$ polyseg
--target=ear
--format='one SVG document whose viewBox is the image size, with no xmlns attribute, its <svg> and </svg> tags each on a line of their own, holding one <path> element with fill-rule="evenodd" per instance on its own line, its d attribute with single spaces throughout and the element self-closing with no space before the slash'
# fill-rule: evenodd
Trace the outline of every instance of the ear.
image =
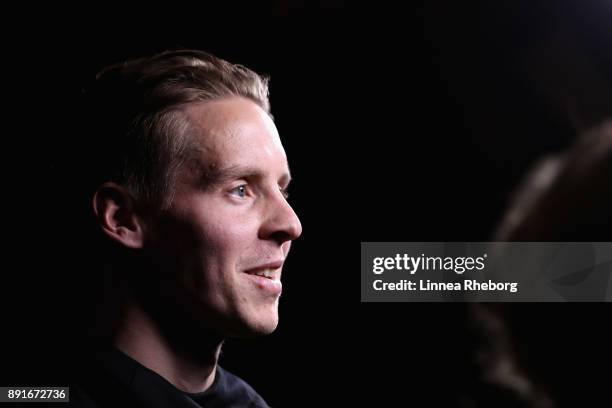
<svg viewBox="0 0 612 408">
<path fill-rule="evenodd" d="M 134 249 L 142 248 L 144 240 L 143 227 L 142 219 L 137 212 L 135 202 L 132 196 L 126 189 L 115 183 L 108 182 L 101 185 L 95 193 L 92 201 L 93 209 L 99 225 L 104 233 L 114 241 L 126 247 Z"/>
</svg>

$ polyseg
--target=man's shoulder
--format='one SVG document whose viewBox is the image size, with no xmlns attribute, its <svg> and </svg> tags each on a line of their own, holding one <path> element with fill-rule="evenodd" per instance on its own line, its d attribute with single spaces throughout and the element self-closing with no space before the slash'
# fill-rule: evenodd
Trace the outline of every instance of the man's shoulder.
<svg viewBox="0 0 612 408">
<path fill-rule="evenodd" d="M 176 388 L 156 373 L 148 369 L 121 353 L 115 351 L 103 354 L 81 366 L 81 370 L 76 371 L 70 386 L 70 408 L 102 408 L 111 407 L 115 408 L 126 407 L 138 408 L 142 407 L 165 408 L 192 408 L 197 405 L 208 408 L 235 407 L 268 408 L 268 404 L 248 383 L 236 375 L 217 365 L 215 380 L 209 389 L 201 393 L 195 394 L 186 393 Z"/>
<path fill-rule="evenodd" d="M 90 408 L 125 407 L 129 406 L 138 408 L 142 406 L 137 401 L 128 383 L 125 382 L 125 377 L 118 376 L 117 373 L 109 369 L 101 355 L 90 355 L 87 359 L 72 367 L 70 382 L 70 402 L 68 406 L 72 408 Z M 127 372 L 125 376 L 131 376 L 134 374 Z"/>
</svg>

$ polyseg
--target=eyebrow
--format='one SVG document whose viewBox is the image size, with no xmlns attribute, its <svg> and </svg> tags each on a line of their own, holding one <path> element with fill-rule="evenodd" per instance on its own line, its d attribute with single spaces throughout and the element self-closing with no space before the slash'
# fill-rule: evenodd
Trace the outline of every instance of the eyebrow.
<svg viewBox="0 0 612 408">
<path fill-rule="evenodd" d="M 205 171 L 203 175 L 204 180 L 211 185 L 218 185 L 234 179 L 245 178 L 250 178 L 261 179 L 265 178 L 265 174 L 259 168 L 252 166 L 235 165 L 222 168 Z M 288 172 L 284 173 L 280 179 L 287 185 L 291 182 L 292 178 L 289 170 Z"/>
</svg>

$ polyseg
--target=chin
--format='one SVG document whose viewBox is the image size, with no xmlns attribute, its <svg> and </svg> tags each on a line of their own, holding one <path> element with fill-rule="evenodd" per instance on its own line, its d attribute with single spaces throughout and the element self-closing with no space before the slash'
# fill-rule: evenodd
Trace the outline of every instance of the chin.
<svg viewBox="0 0 612 408">
<path fill-rule="evenodd" d="M 270 334 L 275 331 L 278 325 L 278 319 L 276 319 L 272 322 L 268 322 L 270 323 L 260 325 L 257 329 L 256 331 L 261 335 L 266 335 Z"/>
<path fill-rule="evenodd" d="M 263 313 L 255 317 L 243 321 L 241 326 L 235 334 L 235 337 L 241 337 L 245 338 L 252 337 L 256 337 L 270 334 L 275 331 L 278 325 L 278 315 L 275 313 L 266 317 Z"/>
</svg>

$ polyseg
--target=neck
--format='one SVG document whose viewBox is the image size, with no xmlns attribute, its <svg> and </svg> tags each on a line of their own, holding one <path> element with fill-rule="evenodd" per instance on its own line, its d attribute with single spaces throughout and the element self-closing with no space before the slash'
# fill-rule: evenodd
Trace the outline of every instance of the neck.
<svg viewBox="0 0 612 408">
<path fill-rule="evenodd" d="M 188 347 L 180 342 L 180 336 L 173 341 L 168 336 L 164 335 L 164 331 L 142 307 L 134 302 L 130 302 L 126 307 L 123 321 L 117 333 L 115 340 L 115 346 L 124 353 L 144 366 L 157 373 L 180 390 L 191 393 L 203 392 L 211 386 L 214 381 L 218 359 L 223 341 L 220 337 L 211 335 L 199 336 L 197 343 L 197 350 L 193 351 L 193 347 Z"/>
</svg>

